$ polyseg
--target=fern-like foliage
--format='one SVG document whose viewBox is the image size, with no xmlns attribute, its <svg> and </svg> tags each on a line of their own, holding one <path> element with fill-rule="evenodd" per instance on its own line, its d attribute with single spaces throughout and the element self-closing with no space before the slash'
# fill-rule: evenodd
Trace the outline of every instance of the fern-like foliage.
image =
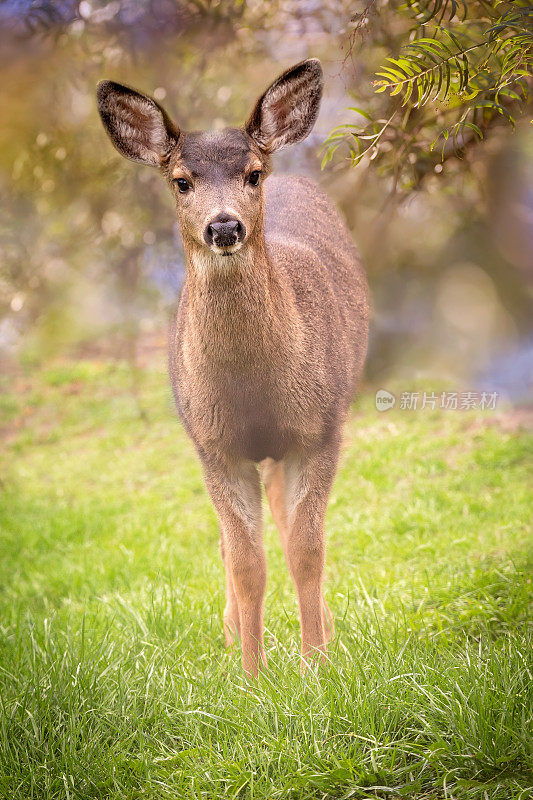
<svg viewBox="0 0 533 800">
<path fill-rule="evenodd" d="M 533 5 L 525 2 L 442 0 L 408 0 L 400 4 L 389 4 L 389 13 L 409 15 L 413 21 L 407 36 L 400 43 L 399 56 L 389 57 L 377 71 L 373 85 L 375 93 L 386 96 L 386 100 L 375 114 L 372 101 L 367 109 L 351 108 L 363 119 L 362 123 L 342 125 L 332 131 L 323 148 L 323 167 L 332 159 L 339 147 L 347 145 L 350 159 L 356 165 L 367 155 L 399 178 L 416 164 L 426 166 L 410 179 L 415 183 L 430 169 L 435 168 L 435 152 L 442 162 L 451 156 L 462 156 L 466 148 L 483 138 L 498 119 L 514 127 L 516 116 L 524 112 L 528 99 L 528 88 L 533 68 Z M 407 169 L 398 160 L 404 158 Z"/>
</svg>

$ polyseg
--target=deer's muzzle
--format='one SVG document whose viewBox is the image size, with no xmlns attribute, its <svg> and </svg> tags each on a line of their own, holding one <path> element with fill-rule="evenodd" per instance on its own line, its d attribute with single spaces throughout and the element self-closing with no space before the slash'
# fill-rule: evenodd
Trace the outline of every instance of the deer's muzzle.
<svg viewBox="0 0 533 800">
<path fill-rule="evenodd" d="M 221 248 L 230 247 L 244 240 L 246 234 L 246 230 L 243 224 L 237 219 L 224 214 L 219 214 L 207 225 L 204 231 L 204 240 L 208 246 L 214 245 Z"/>
</svg>

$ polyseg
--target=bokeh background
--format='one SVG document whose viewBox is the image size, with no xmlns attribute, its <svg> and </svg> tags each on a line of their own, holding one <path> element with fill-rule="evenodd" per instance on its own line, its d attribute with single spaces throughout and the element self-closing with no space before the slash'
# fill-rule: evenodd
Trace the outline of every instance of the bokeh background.
<svg viewBox="0 0 533 800">
<path fill-rule="evenodd" d="M 367 378 L 378 385 L 393 376 L 408 379 L 432 375 L 459 387 L 497 391 L 519 404 L 529 396 L 533 360 L 532 267 L 533 213 L 533 138 L 527 122 L 519 123 L 515 132 L 503 126 L 461 160 L 451 159 L 399 194 L 391 194 L 391 180 L 367 159 L 353 168 L 341 150 L 321 171 L 319 150 L 332 127 L 347 120 L 347 106 L 364 106 L 374 93 L 373 74 L 388 53 L 372 32 L 350 40 L 357 3 L 280 0 L 243 2 L 155 0 L 60 0 L 52 3 L 5 0 L 0 7 L 0 64 L 2 71 L 2 124 L 0 128 L 0 356 L 4 367 L 28 367 L 47 359 L 103 350 L 111 357 L 137 363 L 149 341 L 162 342 L 169 312 L 183 278 L 183 257 L 171 199 L 156 171 L 123 161 L 110 145 L 99 121 L 95 103 L 96 81 L 109 77 L 154 95 L 186 129 L 241 124 L 259 93 L 283 68 L 310 55 L 321 58 L 327 80 L 319 121 L 307 141 L 277 155 L 277 171 L 307 173 L 319 181 L 342 209 L 361 251 L 372 288 L 374 312 Z M 405 24 L 400 16 L 387 20 L 390 53 Z"/>
</svg>

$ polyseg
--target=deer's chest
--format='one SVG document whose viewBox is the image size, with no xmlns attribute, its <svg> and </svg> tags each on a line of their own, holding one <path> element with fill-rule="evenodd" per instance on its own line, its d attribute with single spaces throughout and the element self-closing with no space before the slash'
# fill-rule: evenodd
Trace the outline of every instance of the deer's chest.
<svg viewBox="0 0 533 800">
<path fill-rule="evenodd" d="M 279 460 L 293 447 L 297 445 L 300 436 L 298 420 L 285 391 L 280 391 L 280 383 L 252 376 L 236 376 L 226 375 L 215 384 L 207 380 L 194 391 L 186 390 L 180 404 L 183 417 L 194 439 L 203 447 L 210 450 L 215 449 L 227 457 L 243 458 L 258 462 L 267 457 Z"/>
</svg>

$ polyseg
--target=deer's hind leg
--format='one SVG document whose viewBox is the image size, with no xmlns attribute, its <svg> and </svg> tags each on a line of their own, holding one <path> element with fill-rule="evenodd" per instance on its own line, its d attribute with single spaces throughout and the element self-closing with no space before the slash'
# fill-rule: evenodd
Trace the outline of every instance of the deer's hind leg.
<svg viewBox="0 0 533 800">
<path fill-rule="evenodd" d="M 219 521 L 219 526 L 220 548 L 225 571 L 225 605 L 223 618 L 225 642 L 226 647 L 231 646 L 240 636 L 240 624 L 238 603 L 231 571 L 231 566 L 224 541 L 224 533 L 222 527 Z"/>
<path fill-rule="evenodd" d="M 287 547 L 289 538 L 289 526 L 287 514 L 287 505 L 285 467 L 283 461 L 275 461 L 269 458 L 261 463 L 261 477 L 264 484 L 268 502 L 274 521 L 279 533 L 284 554 L 293 579 L 296 583 L 295 577 L 291 570 Z M 334 620 L 328 605 L 322 592 L 322 621 L 326 644 L 330 642 L 334 635 Z"/>
</svg>

